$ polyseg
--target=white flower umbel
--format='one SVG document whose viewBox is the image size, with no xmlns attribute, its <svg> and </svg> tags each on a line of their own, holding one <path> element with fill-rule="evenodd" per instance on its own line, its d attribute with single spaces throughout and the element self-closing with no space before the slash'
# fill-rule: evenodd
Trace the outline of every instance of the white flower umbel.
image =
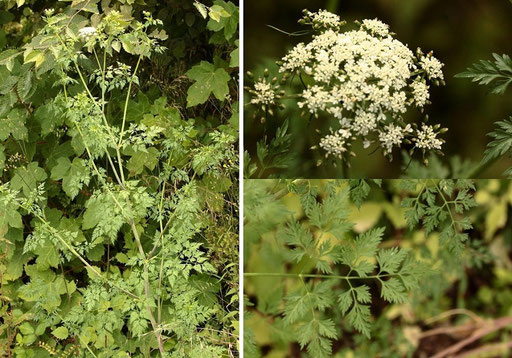
<svg viewBox="0 0 512 358">
<path fill-rule="evenodd" d="M 415 102 L 418 107 L 422 107 L 426 105 L 430 96 L 429 91 L 429 86 L 424 82 L 420 81 L 416 81 L 411 85 L 413 97 Z"/>
<path fill-rule="evenodd" d="M 384 37 L 389 35 L 389 25 L 386 24 L 377 19 L 369 20 L 371 19 L 366 19 L 362 21 L 362 27 L 366 30 L 367 30 L 374 35 L 378 35 L 379 36 Z"/>
<path fill-rule="evenodd" d="M 265 79 L 261 79 L 254 84 L 254 92 L 253 97 L 251 100 L 251 104 L 256 104 L 271 105 L 275 103 L 276 95 L 273 88 L 272 84 L 267 82 Z"/>
<path fill-rule="evenodd" d="M 421 67 L 426 73 L 431 80 L 435 80 L 436 79 L 440 80 L 444 80 L 444 76 L 442 71 L 442 67 L 445 66 L 439 60 L 430 54 L 427 55 L 422 58 L 420 63 Z"/>
<path fill-rule="evenodd" d="M 433 127 L 425 124 L 423 124 L 422 129 L 417 131 L 417 138 L 413 139 L 416 143 L 415 142 L 415 147 L 419 149 L 428 150 L 440 150 L 444 140 L 437 139 L 437 134 Z"/>
<path fill-rule="evenodd" d="M 288 77 L 297 76 L 300 80 L 303 87 L 296 104 L 315 117 L 326 114 L 341 121 L 341 129 L 350 133 L 343 137 L 337 130 L 322 138 L 320 145 L 329 155 L 342 156 L 346 151 L 352 140 L 360 139 L 364 142 L 375 142 L 376 136 L 385 155 L 391 156 L 393 148 L 399 147 L 405 142 L 410 146 L 415 132 L 423 137 L 415 143 L 416 148 L 424 150 L 440 150 L 442 141 L 435 138 L 440 128 L 428 127 L 433 132 L 427 132 L 425 125 L 420 131 L 416 125 L 405 123 L 404 114 L 411 108 L 422 108 L 429 103 L 431 84 L 439 84 L 444 78 L 442 71 L 443 64 L 430 53 L 426 55 L 419 50 L 415 53 L 409 49 L 407 45 L 394 38 L 388 25 L 377 19 L 368 19 L 356 23 L 356 29 L 342 31 L 343 21 L 336 15 L 323 10 L 315 13 L 307 11 L 299 22 L 313 26 L 316 31 L 310 42 L 298 44 L 283 57 L 279 71 Z"/>
<path fill-rule="evenodd" d="M 80 37 L 86 40 L 95 35 L 97 30 L 95 27 L 83 27 L 85 28 L 81 28 L 78 32 L 79 37 Z"/>
<path fill-rule="evenodd" d="M 302 20 L 304 24 L 310 24 L 316 27 L 331 28 L 335 28 L 341 26 L 343 23 L 341 19 L 338 15 L 332 13 L 326 10 L 320 10 L 317 12 L 311 12 L 304 9 L 304 16 Z"/>
<path fill-rule="evenodd" d="M 347 153 L 349 145 L 348 140 L 351 136 L 350 131 L 345 129 L 340 129 L 335 131 L 321 139 L 320 143 L 320 147 L 327 152 L 326 156 L 331 155 L 336 157 L 341 158 L 346 151 Z"/>
<path fill-rule="evenodd" d="M 403 128 L 396 126 L 393 124 L 388 124 L 379 134 L 379 140 L 383 148 L 385 154 L 390 154 L 394 147 L 400 147 L 401 144 L 406 135 L 413 132 L 413 130 L 410 124 L 408 124 Z"/>
</svg>

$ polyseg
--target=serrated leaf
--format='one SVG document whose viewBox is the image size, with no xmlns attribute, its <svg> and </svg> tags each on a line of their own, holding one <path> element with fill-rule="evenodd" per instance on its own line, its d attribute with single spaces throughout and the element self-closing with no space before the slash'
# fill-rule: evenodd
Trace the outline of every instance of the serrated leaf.
<svg viewBox="0 0 512 358">
<path fill-rule="evenodd" d="M 393 277 L 388 280 L 381 281 L 382 285 L 381 292 L 381 297 L 387 301 L 391 303 L 404 303 L 407 299 L 407 295 L 404 288 L 398 278 Z"/>
<path fill-rule="evenodd" d="M 476 63 L 466 71 L 457 75 L 458 78 L 469 78 L 481 85 L 488 85 L 492 94 L 504 94 L 509 85 L 512 83 L 512 59 L 507 55 L 499 55 L 493 53 L 494 61 L 486 60 L 482 60 L 478 63 Z"/>
<path fill-rule="evenodd" d="M 22 52 L 13 49 L 9 49 L 0 53 L 0 65 L 5 65 L 8 70 L 12 71 L 13 66 L 15 58 L 22 54 Z"/>
<path fill-rule="evenodd" d="M 363 285 L 355 288 L 354 289 L 358 302 L 363 303 L 371 303 L 371 296 L 369 287 L 367 285 Z"/>
<path fill-rule="evenodd" d="M 359 304 L 355 304 L 346 317 L 349 324 L 369 339 L 370 337 L 371 327 L 370 318 L 371 316 L 369 306 Z"/>
<path fill-rule="evenodd" d="M 11 181 L 11 188 L 15 190 L 22 190 L 24 195 L 27 197 L 29 197 L 32 191 L 36 189 L 38 183 L 43 181 L 48 177 L 44 169 L 39 167 L 37 162 L 33 162 L 24 167 L 20 167 L 15 170 L 15 174 Z"/>
<path fill-rule="evenodd" d="M 191 107 L 206 102 L 212 93 L 217 99 L 224 101 L 229 92 L 228 83 L 231 79 L 230 75 L 222 68 L 216 68 L 215 65 L 206 61 L 201 61 L 201 63 L 191 68 L 186 74 L 189 78 L 196 82 L 188 89 L 187 102 L 187 107 Z"/>
<path fill-rule="evenodd" d="M 408 251 L 406 250 L 394 247 L 394 248 L 382 250 L 378 253 L 377 258 L 378 263 L 380 267 L 380 272 L 386 272 L 390 274 L 394 274 L 397 273 L 400 266 L 408 254 Z"/>
<path fill-rule="evenodd" d="M 208 15 L 207 9 L 206 6 L 201 3 L 200 4 L 197 0 L 196 2 L 195 0 L 194 5 L 203 18 L 206 19 Z"/>
<path fill-rule="evenodd" d="M 506 155 L 511 152 L 512 146 L 512 116 L 509 119 L 497 122 L 496 124 L 498 128 L 492 132 L 487 134 L 494 139 L 488 144 L 483 161 L 487 162 L 495 158 Z"/>
<path fill-rule="evenodd" d="M 84 185 L 88 185 L 90 180 L 90 173 L 85 163 L 85 161 L 79 158 L 74 158 L 72 163 L 67 157 L 62 157 L 57 159 L 57 165 L 51 170 L 51 178 L 55 180 L 62 180 L 62 187 L 65 193 L 72 199 L 76 197 Z"/>
<path fill-rule="evenodd" d="M 353 301 L 353 294 L 352 290 L 349 290 L 342 293 L 342 294 L 338 296 L 338 306 L 340 310 L 343 315 L 352 307 Z"/>
<path fill-rule="evenodd" d="M 65 327 L 61 326 L 53 330 L 52 333 L 55 337 L 61 340 L 63 340 L 67 338 L 69 334 L 68 329 Z"/>
</svg>

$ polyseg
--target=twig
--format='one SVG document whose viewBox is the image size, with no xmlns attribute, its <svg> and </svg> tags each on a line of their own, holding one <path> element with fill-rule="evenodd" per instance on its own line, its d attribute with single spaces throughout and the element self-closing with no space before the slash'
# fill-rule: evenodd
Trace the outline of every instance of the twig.
<svg viewBox="0 0 512 358">
<path fill-rule="evenodd" d="M 484 322 L 481 327 L 476 330 L 467 338 L 443 350 L 432 357 L 433 358 L 442 358 L 450 356 L 455 354 L 468 345 L 491 333 L 499 330 L 507 326 L 512 324 L 512 317 L 504 317 L 488 322 Z"/>
</svg>

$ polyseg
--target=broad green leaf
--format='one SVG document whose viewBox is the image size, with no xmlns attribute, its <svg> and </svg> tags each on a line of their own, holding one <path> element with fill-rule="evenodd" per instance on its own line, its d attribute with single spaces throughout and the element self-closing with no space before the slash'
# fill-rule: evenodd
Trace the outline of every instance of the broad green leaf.
<svg viewBox="0 0 512 358">
<path fill-rule="evenodd" d="M 25 110 L 19 108 L 15 108 L 10 111 L 4 118 L 0 117 L 0 140 L 6 140 L 11 134 L 14 139 L 19 140 L 23 140 L 27 139 L 28 134 L 28 130 L 25 126 L 26 116 Z"/>
<path fill-rule="evenodd" d="M 214 64 L 204 61 L 191 68 L 186 74 L 189 78 L 196 82 L 188 89 L 187 103 L 187 107 L 191 107 L 206 102 L 212 93 L 218 100 L 224 101 L 229 92 L 228 83 L 231 79 L 230 75 L 222 68 L 216 68 Z"/>
<path fill-rule="evenodd" d="M 14 63 L 14 59 L 23 53 L 19 51 L 14 49 L 10 49 L 0 53 L 0 65 L 5 65 L 8 70 L 11 71 Z"/>
<path fill-rule="evenodd" d="M 221 17 L 229 17 L 230 15 L 222 6 L 218 5 L 214 5 L 209 8 L 209 15 L 211 19 L 217 22 L 220 22 Z"/>
<path fill-rule="evenodd" d="M 83 159 L 78 158 L 74 158 L 72 163 L 67 157 L 62 157 L 57 160 L 57 164 L 51 171 L 51 178 L 55 180 L 62 180 L 62 187 L 65 193 L 72 199 L 76 197 L 84 185 L 88 185 L 90 180 L 90 173 Z"/>
<path fill-rule="evenodd" d="M 67 328 L 62 326 L 53 330 L 52 333 L 55 337 L 61 340 L 65 339 L 68 337 L 69 333 Z"/>
<path fill-rule="evenodd" d="M 24 167 L 20 167 L 15 170 L 15 174 L 11 181 L 11 188 L 15 190 L 22 190 L 24 195 L 27 197 L 37 188 L 38 183 L 42 182 L 48 177 L 44 169 L 39 167 L 38 162 L 33 162 Z"/>
<path fill-rule="evenodd" d="M 44 61 L 45 57 L 44 53 L 40 50 L 32 50 L 32 51 L 24 53 L 24 63 L 27 63 L 34 62 L 36 66 L 36 68 L 40 66 Z"/>
</svg>

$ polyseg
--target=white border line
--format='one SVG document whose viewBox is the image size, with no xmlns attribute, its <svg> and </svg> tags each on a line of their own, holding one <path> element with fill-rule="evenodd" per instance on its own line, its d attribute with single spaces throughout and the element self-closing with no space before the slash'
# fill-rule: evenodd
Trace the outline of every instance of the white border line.
<svg viewBox="0 0 512 358">
<path fill-rule="evenodd" d="M 243 270 L 244 270 L 243 262 L 244 242 L 243 228 L 244 208 L 244 187 L 243 182 L 244 160 L 244 129 L 243 122 L 244 105 L 243 101 L 244 95 L 244 0 L 240 0 L 239 3 L 239 357 L 243 358 L 244 354 L 244 282 Z"/>
</svg>

